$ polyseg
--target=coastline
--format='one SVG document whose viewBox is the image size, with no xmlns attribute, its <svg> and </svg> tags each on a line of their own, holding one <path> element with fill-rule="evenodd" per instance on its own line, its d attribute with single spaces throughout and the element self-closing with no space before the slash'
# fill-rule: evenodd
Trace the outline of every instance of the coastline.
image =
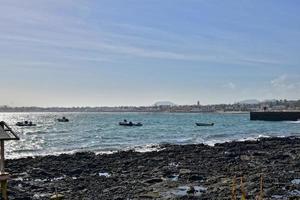
<svg viewBox="0 0 300 200">
<path fill-rule="evenodd" d="M 109 154 L 96 154 L 92 152 L 81 152 L 73 154 L 62 154 L 58 156 L 49 156 L 21 158 L 7 161 L 6 169 L 12 175 L 8 185 L 10 199 L 49 199 L 56 191 L 68 199 L 201 199 L 230 199 L 233 176 L 243 176 L 247 195 L 247 199 L 254 199 L 259 192 L 259 179 L 262 174 L 264 181 L 264 199 L 286 199 L 300 197 L 300 138 L 293 137 L 276 138 L 261 138 L 256 141 L 236 141 L 223 143 L 212 146 L 201 144 L 179 145 L 166 144 L 161 146 L 161 150 L 142 153 L 130 150 Z M 239 197 L 241 190 L 236 190 Z M 191 193 L 191 185 L 194 190 Z"/>
</svg>

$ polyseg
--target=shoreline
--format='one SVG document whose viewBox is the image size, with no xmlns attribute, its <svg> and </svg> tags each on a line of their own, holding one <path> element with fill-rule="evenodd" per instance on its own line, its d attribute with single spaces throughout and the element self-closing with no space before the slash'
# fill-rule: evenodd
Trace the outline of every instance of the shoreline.
<svg viewBox="0 0 300 200">
<path fill-rule="evenodd" d="M 0 113 L 41 113 L 169 113 L 174 114 L 179 113 L 188 114 L 190 113 L 195 114 L 199 113 L 208 114 L 215 114 L 213 113 L 220 114 L 248 114 L 252 111 L 0 111 Z M 295 112 L 297 112 L 296 110 Z"/>
<path fill-rule="evenodd" d="M 260 138 L 256 140 L 236 141 L 221 143 L 210 146 L 203 144 L 191 144 L 183 145 L 165 144 L 160 146 L 160 150 L 141 153 L 131 150 L 118 152 L 110 154 L 96 154 L 92 152 L 80 152 L 73 154 L 61 154 L 57 156 L 51 155 L 32 158 L 31 157 L 8 160 L 6 168 L 12 176 L 8 184 L 10 199 L 49 199 L 56 190 L 67 199 L 190 199 L 230 199 L 233 176 L 243 176 L 247 195 L 247 199 L 254 199 L 259 192 L 259 178 L 262 173 L 264 180 L 264 199 L 288 199 L 294 196 L 300 196 L 300 163 L 300 137 L 280 137 Z M 191 188 L 195 189 L 191 195 Z M 240 195 L 240 189 L 237 194 Z"/>
<path fill-rule="evenodd" d="M 6 155 L 6 160 L 13 160 L 30 158 L 34 158 L 50 156 L 58 156 L 66 154 L 67 155 L 72 155 L 77 153 L 81 153 L 90 152 L 95 154 L 96 155 L 108 155 L 116 153 L 121 152 L 133 151 L 139 153 L 145 153 L 150 152 L 157 151 L 161 150 L 163 146 L 168 145 L 180 146 L 187 145 L 204 145 L 212 147 L 216 145 L 217 144 L 229 143 L 234 142 L 255 141 L 256 141 L 262 138 L 270 138 L 275 137 L 279 138 L 292 137 L 300 137 L 299 135 L 275 136 L 261 135 L 259 135 L 255 137 L 250 137 L 231 140 L 230 139 L 226 140 L 215 140 L 214 142 L 206 141 L 207 142 L 192 143 L 186 142 L 188 143 L 156 143 L 141 145 L 137 145 L 118 149 L 110 150 L 96 149 L 98 150 L 88 150 L 90 149 L 85 150 L 75 149 L 67 151 L 54 152 L 50 153 L 41 153 L 38 155 L 31 155 L 29 154 L 24 156 L 16 157 L 11 157 L 8 155 Z"/>
</svg>

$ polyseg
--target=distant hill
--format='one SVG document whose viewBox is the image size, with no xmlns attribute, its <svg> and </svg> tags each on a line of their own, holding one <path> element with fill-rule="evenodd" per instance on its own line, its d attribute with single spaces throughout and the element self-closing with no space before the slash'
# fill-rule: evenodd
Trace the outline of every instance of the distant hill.
<svg viewBox="0 0 300 200">
<path fill-rule="evenodd" d="M 266 103 L 270 103 L 278 101 L 275 99 L 268 99 L 261 101 L 260 101 L 256 99 L 247 99 L 249 100 L 244 100 L 237 103 L 242 104 L 253 104 Z"/>
<path fill-rule="evenodd" d="M 174 106 L 177 104 L 172 103 L 174 102 L 166 101 L 159 101 L 155 103 L 154 106 Z"/>
<path fill-rule="evenodd" d="M 241 104 L 258 104 L 261 102 L 259 100 L 253 99 L 247 99 L 249 100 L 244 100 L 237 103 Z"/>
<path fill-rule="evenodd" d="M 267 100 L 263 100 L 262 102 L 267 103 L 272 102 L 276 102 L 278 100 L 274 99 L 265 99 Z"/>
</svg>

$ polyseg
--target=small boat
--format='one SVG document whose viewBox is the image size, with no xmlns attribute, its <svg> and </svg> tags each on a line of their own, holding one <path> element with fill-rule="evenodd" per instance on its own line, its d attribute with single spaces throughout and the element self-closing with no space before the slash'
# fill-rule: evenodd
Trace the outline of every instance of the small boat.
<svg viewBox="0 0 300 200">
<path fill-rule="evenodd" d="M 214 126 L 214 123 L 196 123 L 197 126 Z"/>
<path fill-rule="evenodd" d="M 57 121 L 60 122 L 70 122 L 68 121 L 70 120 L 65 117 L 61 117 L 63 118 L 58 118 Z"/>
<path fill-rule="evenodd" d="M 36 126 L 36 124 L 34 124 L 30 121 L 26 121 L 22 122 L 18 122 L 17 121 L 16 126 Z"/>
<path fill-rule="evenodd" d="M 127 122 L 125 119 L 123 122 L 119 122 L 119 125 L 122 126 L 142 126 L 142 123 L 138 122 L 139 123 L 133 123 L 130 121 L 131 122 Z"/>
</svg>

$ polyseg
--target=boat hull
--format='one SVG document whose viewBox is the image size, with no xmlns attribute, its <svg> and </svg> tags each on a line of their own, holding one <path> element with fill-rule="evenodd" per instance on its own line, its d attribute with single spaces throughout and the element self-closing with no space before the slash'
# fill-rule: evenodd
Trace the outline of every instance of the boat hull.
<svg viewBox="0 0 300 200">
<path fill-rule="evenodd" d="M 16 126 L 25 127 L 37 126 L 35 125 L 37 124 L 28 124 L 16 123 Z"/>
<path fill-rule="evenodd" d="M 142 126 L 142 124 L 140 123 L 128 123 L 120 122 L 119 125 L 122 126 L 131 126 L 129 127 L 134 126 Z"/>
<path fill-rule="evenodd" d="M 69 120 L 67 119 L 57 119 L 58 122 L 69 122 Z"/>
<path fill-rule="evenodd" d="M 196 123 L 197 126 L 214 126 L 214 123 Z"/>
</svg>

